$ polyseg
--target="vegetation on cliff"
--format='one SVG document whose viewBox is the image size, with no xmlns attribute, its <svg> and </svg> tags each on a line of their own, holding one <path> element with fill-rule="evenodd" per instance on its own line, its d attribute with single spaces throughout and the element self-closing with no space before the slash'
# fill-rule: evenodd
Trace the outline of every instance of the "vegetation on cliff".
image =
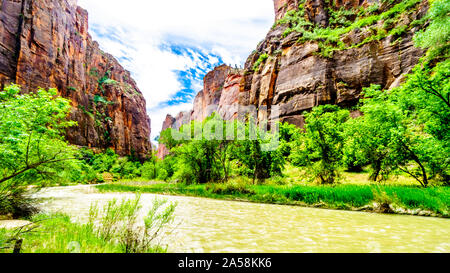
<svg viewBox="0 0 450 273">
<path fill-rule="evenodd" d="M 326 26 L 310 22 L 305 16 L 305 0 L 300 3 L 298 10 L 291 10 L 280 20 L 276 22 L 275 26 L 280 25 L 284 25 L 287 27 L 283 34 L 285 37 L 294 32 L 300 34 L 299 42 L 314 41 L 318 42 L 320 50 L 320 54 L 325 57 L 331 57 L 334 51 L 360 47 L 363 45 L 376 40 L 380 40 L 389 36 L 400 38 L 402 34 L 417 26 L 423 25 L 428 17 L 418 18 L 414 20 L 403 20 L 418 9 L 417 7 L 423 0 L 394 1 L 386 0 L 381 1 L 381 5 L 376 2 L 367 8 L 361 7 L 358 9 L 347 9 L 343 7 L 338 9 L 329 4 L 326 8 L 330 20 Z M 349 42 L 343 38 L 352 31 L 364 32 L 365 39 L 359 42 Z"/>
</svg>

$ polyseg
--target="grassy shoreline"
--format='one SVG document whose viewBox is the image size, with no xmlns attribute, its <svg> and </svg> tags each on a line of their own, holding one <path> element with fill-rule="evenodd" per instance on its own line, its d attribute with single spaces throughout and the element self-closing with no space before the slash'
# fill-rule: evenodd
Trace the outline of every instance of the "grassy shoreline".
<svg viewBox="0 0 450 273">
<path fill-rule="evenodd" d="M 286 205 L 331 209 L 412 215 L 449 218 L 450 190 L 446 187 L 423 188 L 403 186 L 344 185 L 330 186 L 307 186 L 303 185 L 289 186 L 263 185 L 223 184 L 186 185 L 182 184 L 156 183 L 129 183 L 106 184 L 95 186 L 101 192 L 135 192 L 182 196 L 200 197 L 233 201 Z"/>
</svg>

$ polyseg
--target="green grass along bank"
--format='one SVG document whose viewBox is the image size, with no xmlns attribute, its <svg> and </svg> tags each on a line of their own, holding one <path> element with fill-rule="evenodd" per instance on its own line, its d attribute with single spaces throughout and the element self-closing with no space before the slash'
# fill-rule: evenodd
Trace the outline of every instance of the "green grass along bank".
<svg viewBox="0 0 450 273">
<path fill-rule="evenodd" d="M 450 189 L 446 187 L 438 187 L 422 188 L 410 186 L 364 185 L 344 185 L 328 186 L 296 185 L 283 186 L 273 185 L 252 185 L 239 183 L 217 184 L 194 184 L 190 185 L 165 183 L 126 182 L 98 185 L 95 187 L 101 192 L 134 192 L 170 195 L 201 197 L 226 200 L 286 205 L 345 210 L 425 216 L 449 218 Z"/>
</svg>

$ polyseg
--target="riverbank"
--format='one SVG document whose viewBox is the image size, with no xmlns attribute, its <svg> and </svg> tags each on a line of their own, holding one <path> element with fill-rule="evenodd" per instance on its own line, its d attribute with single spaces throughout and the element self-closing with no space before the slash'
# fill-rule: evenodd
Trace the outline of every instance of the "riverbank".
<svg viewBox="0 0 450 273">
<path fill-rule="evenodd" d="M 257 203 L 287 205 L 344 210 L 424 216 L 449 218 L 450 189 L 446 187 L 421 188 L 409 186 L 359 185 L 315 186 L 298 185 L 294 186 L 258 185 L 236 184 L 238 183 L 220 184 L 186 185 L 182 184 L 158 183 L 152 182 L 148 183 L 119 182 L 119 183 L 99 185 L 95 187 L 101 192 L 135 192 L 171 195 L 201 197 L 233 201 L 241 201 Z"/>
<path fill-rule="evenodd" d="M 148 213 L 161 220 L 145 217 L 141 223 L 138 219 L 141 209 L 140 196 L 136 195 L 134 199 L 122 200 L 123 201 L 112 200 L 99 210 L 98 203 L 89 203 L 88 219 L 84 221 L 75 220 L 73 216 L 59 212 L 42 212 L 31 217 L 29 221 L 7 220 L 0 221 L 0 253 L 48 253 L 166 253 L 168 248 L 152 242 L 158 234 L 151 227 L 158 231 L 170 222 L 175 206 L 169 204 L 170 210 L 165 210 L 163 216 L 158 209 L 165 202 L 153 203 L 152 209 Z"/>
<path fill-rule="evenodd" d="M 23 233 L 16 235 L 19 229 L 4 227 L 0 229 L 0 245 L 4 249 L 0 249 L 0 253 L 11 253 L 16 241 L 15 238 L 19 238 L 23 241 L 20 252 L 23 253 L 69 253 L 73 252 L 78 253 L 119 253 L 123 252 L 119 244 L 105 240 L 95 232 L 93 228 L 85 224 L 81 224 L 71 221 L 70 217 L 66 215 L 60 214 L 49 215 L 45 214 L 39 214 L 32 217 L 28 226 L 24 226 L 21 230 Z"/>
<path fill-rule="evenodd" d="M 147 215 L 146 211 L 152 208 L 155 200 L 166 200 L 177 205 L 174 221 L 164 232 L 160 233 L 162 237 L 161 246 L 167 248 L 167 252 L 186 253 L 319 253 L 448 253 L 450 248 L 448 219 L 433 217 L 420 217 L 389 214 L 358 212 L 255 203 L 229 201 L 206 198 L 142 193 L 141 198 L 142 208 L 139 219 Z M 72 223 L 83 225 L 89 223 L 91 206 L 98 203 L 100 209 L 113 200 L 132 200 L 136 194 L 129 192 L 99 192 L 93 185 L 78 185 L 76 186 L 45 188 L 33 195 L 39 202 L 41 208 L 46 215 L 63 214 L 69 216 Z M 36 237 L 37 243 L 25 238 L 22 252 L 38 252 L 29 248 L 25 244 L 47 245 L 57 241 L 50 235 L 79 234 L 79 229 L 57 229 L 39 229 Z M 76 246 L 73 242 L 79 241 L 81 245 L 80 252 L 91 252 L 95 250 L 85 250 L 83 239 L 74 238 L 69 241 L 62 240 L 57 250 L 47 250 L 46 252 L 62 251 L 61 252 L 79 251 L 70 247 Z M 106 249 L 98 251 L 109 252 L 119 251 Z M 142 183 L 132 183 L 136 185 L 145 185 Z M 12 252 L 12 248 L 5 251 Z M 40 236 L 41 231 L 46 233 Z"/>
</svg>

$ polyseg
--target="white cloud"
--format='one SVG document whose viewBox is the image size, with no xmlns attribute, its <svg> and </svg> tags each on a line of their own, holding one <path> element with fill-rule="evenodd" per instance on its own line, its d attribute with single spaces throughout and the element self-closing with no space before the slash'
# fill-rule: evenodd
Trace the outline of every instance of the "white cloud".
<svg viewBox="0 0 450 273">
<path fill-rule="evenodd" d="M 178 80 L 177 69 L 182 71 L 192 68 L 206 69 L 206 65 L 199 59 L 200 55 L 196 51 L 191 52 L 192 56 L 181 56 L 164 49 L 163 45 L 184 45 L 194 48 L 208 56 L 208 62 L 215 63 L 219 60 L 209 54 L 218 55 L 225 63 L 242 65 L 249 54 L 256 46 L 259 41 L 263 39 L 273 22 L 274 14 L 272 0 L 173 0 L 167 1 L 153 0 L 78 0 L 78 4 L 89 11 L 90 32 L 104 50 L 118 58 L 124 67 L 130 70 L 140 89 L 146 98 L 149 115 L 152 120 L 152 139 L 159 134 L 163 120 L 168 112 L 175 116 L 179 110 L 187 110 L 192 107 L 192 103 L 183 103 L 178 105 L 165 107 L 161 105 L 171 99 L 184 85 Z M 200 82 L 193 81 L 192 86 L 200 91 L 202 86 Z"/>
</svg>

